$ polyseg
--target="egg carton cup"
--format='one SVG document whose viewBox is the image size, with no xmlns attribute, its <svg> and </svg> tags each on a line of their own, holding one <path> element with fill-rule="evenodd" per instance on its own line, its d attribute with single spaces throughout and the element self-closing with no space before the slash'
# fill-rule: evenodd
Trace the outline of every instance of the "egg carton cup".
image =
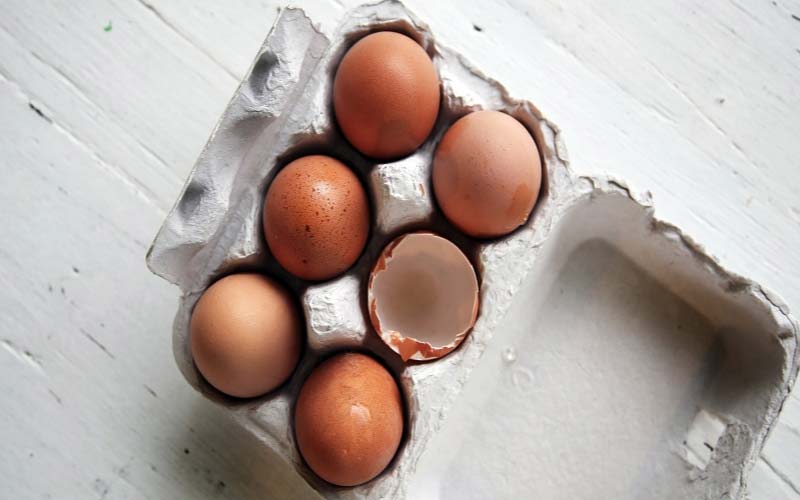
<svg viewBox="0 0 800 500">
<path fill-rule="evenodd" d="M 385 1 L 352 9 L 329 40 L 300 9 L 283 9 L 198 159 L 179 198 L 147 253 L 151 271 L 180 287 L 182 294 L 173 327 L 173 352 L 182 374 L 197 391 L 228 409 L 236 421 L 295 470 L 315 491 L 328 498 L 454 498 L 511 495 L 509 483 L 528 481 L 528 492 L 540 498 L 743 498 L 747 477 L 798 373 L 797 325 L 780 299 L 757 284 L 727 270 L 680 229 L 655 217 L 650 195 L 639 195 L 618 180 L 573 175 L 558 128 L 528 102 L 511 98 L 504 87 L 437 42 L 428 27 L 397 1 Z M 382 360 L 399 382 L 405 401 L 405 433 L 396 457 L 383 473 L 363 485 L 343 489 L 320 480 L 304 463 L 293 438 L 293 404 L 303 381 L 320 360 L 343 349 L 367 352 Z M 206 383 L 193 364 L 188 339 L 191 311 L 202 292 L 219 276 L 250 269 L 278 278 L 299 297 L 306 328 L 305 349 L 294 375 L 282 387 L 260 398 L 242 400 L 227 397 Z M 436 361 L 403 363 L 372 329 L 365 303 L 369 271 L 385 245 L 401 233 L 428 229 L 455 242 L 472 261 L 480 280 L 480 313 L 472 331 L 455 351 Z M 456 119 L 479 108 L 506 111 L 526 126 L 539 146 L 543 167 L 542 191 L 528 223 L 504 238 L 477 242 L 457 232 L 438 211 L 431 187 L 432 155 L 441 136 Z M 362 36 L 380 30 L 400 31 L 416 40 L 430 54 L 442 84 L 442 105 L 433 133 L 415 153 L 396 162 L 378 163 L 355 152 L 337 128 L 332 111 L 332 83 L 338 63 L 347 49 Z M 295 158 L 315 153 L 331 155 L 345 162 L 359 175 L 371 198 L 372 230 L 364 253 L 352 268 L 334 280 L 309 284 L 284 272 L 269 253 L 261 225 L 263 198 L 277 170 Z M 496 450 L 505 438 L 524 444 L 524 456 Z M 452 472 L 463 471 L 454 488 Z"/>
</svg>

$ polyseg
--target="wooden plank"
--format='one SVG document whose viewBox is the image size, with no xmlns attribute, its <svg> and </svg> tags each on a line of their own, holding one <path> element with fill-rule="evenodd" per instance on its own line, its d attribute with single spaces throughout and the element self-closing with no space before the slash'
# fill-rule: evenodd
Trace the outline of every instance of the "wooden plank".
<svg viewBox="0 0 800 500">
<path fill-rule="evenodd" d="M 257 2 L 246 0 L 231 0 L 223 4 L 215 2 L 194 2 L 190 0 L 137 0 L 145 5 L 168 26 L 215 60 L 229 72 L 241 79 L 252 62 L 254 56 L 272 25 L 279 9 L 288 4 L 279 0 L 269 0 Z M 351 0 L 345 2 L 327 1 L 305 2 L 301 5 L 314 22 L 322 29 L 332 30 L 343 13 L 346 5 L 354 5 L 358 3 Z"/>
<path fill-rule="evenodd" d="M 750 480 L 748 486 L 748 497 L 752 500 L 796 500 L 798 497 L 797 493 L 779 477 L 775 474 L 777 473 L 763 460 L 757 463 L 751 473 Z"/>
<path fill-rule="evenodd" d="M 79 141 L 83 142 L 124 181 L 137 187 L 142 197 L 163 212 L 171 206 L 187 173 L 238 82 L 207 56 L 169 29 L 144 6 L 127 2 L 83 2 L 75 3 L 10 1 L 4 4 L 5 15 L 0 16 L 0 50 L 4 55 L 0 65 L 0 72 L 20 85 L 43 114 L 56 121 Z M 110 20 L 112 28 L 108 33 L 103 29 Z"/>
</svg>

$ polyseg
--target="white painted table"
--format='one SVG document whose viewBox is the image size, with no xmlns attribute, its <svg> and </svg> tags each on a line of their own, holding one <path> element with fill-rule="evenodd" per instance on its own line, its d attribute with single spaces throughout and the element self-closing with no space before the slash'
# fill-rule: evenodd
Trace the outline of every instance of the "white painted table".
<svg viewBox="0 0 800 500">
<path fill-rule="evenodd" d="M 269 468 L 259 447 L 184 383 L 172 361 L 170 330 L 178 292 L 145 270 L 144 253 L 206 139 L 276 15 L 276 1 L 98 0 L 77 2 L 5 0 L 0 5 L 0 439 L 0 497 L 12 499 L 269 498 L 282 489 L 286 471 Z M 576 172 L 613 174 L 652 191 L 659 216 L 682 226 L 729 267 L 779 292 L 794 311 L 800 312 L 800 4 L 790 0 L 670 1 L 633 2 L 581 0 L 460 2 L 458 6 L 416 0 L 407 2 L 444 41 L 510 88 L 512 95 L 530 99 L 563 128 Z M 794 391 L 751 477 L 750 497 L 761 500 L 800 499 L 800 391 Z M 329 31 L 352 1 L 318 0 L 304 5 L 312 17 Z"/>
</svg>

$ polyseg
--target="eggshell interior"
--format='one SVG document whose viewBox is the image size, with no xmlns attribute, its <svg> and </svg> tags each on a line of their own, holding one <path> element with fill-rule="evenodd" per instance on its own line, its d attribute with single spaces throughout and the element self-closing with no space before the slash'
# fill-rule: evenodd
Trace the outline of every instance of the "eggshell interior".
<svg viewBox="0 0 800 500">
<path fill-rule="evenodd" d="M 469 260 L 453 243 L 433 233 L 418 232 L 400 236 L 384 249 L 374 267 L 368 283 L 368 305 L 373 326 L 384 341 L 405 360 L 427 360 L 439 358 L 457 347 L 474 324 L 479 307 L 477 278 Z"/>
</svg>

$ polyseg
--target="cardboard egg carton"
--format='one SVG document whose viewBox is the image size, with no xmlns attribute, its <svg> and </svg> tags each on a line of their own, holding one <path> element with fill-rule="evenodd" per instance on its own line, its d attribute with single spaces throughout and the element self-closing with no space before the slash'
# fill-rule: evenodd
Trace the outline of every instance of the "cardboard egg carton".
<svg viewBox="0 0 800 500">
<path fill-rule="evenodd" d="M 651 200 L 616 180 L 573 175 L 557 128 L 530 103 L 511 98 L 502 86 L 471 66 L 462 56 L 439 44 L 427 26 L 396 1 L 386 1 L 353 9 L 328 40 L 299 9 L 284 9 L 212 134 L 148 254 L 149 269 L 180 287 L 182 294 L 174 324 L 173 347 L 177 364 L 188 382 L 205 396 L 229 409 L 234 419 L 283 460 L 293 463 L 299 475 L 323 496 L 334 498 L 448 498 L 534 496 L 538 498 L 742 498 L 747 478 L 798 371 L 797 326 L 777 296 L 724 268 L 678 228 L 655 217 Z M 403 441 L 391 465 L 371 482 L 351 488 L 334 487 L 313 475 L 298 452 L 292 427 L 293 402 L 305 377 L 322 358 L 343 350 L 363 350 L 381 359 L 397 378 L 405 399 L 406 425 Z M 294 292 L 302 306 L 307 334 L 305 350 L 294 375 L 279 389 L 256 399 L 236 400 L 207 385 L 193 365 L 187 339 L 191 310 L 204 289 L 221 275 L 253 269 L 278 278 Z M 480 280 L 480 315 L 471 333 L 455 352 L 433 362 L 405 363 L 376 336 L 366 310 L 366 284 L 371 266 L 385 245 L 396 236 L 414 230 L 431 230 L 451 240 L 471 258 Z M 505 238 L 483 241 L 468 239 L 448 223 L 437 209 L 430 182 L 432 156 L 441 135 L 457 118 L 477 109 L 501 110 L 519 119 L 536 139 L 543 161 L 542 192 L 529 222 Z M 360 37 L 378 30 L 396 30 L 414 38 L 432 58 L 442 84 L 442 106 L 433 133 L 414 155 L 380 164 L 355 152 L 336 127 L 331 103 L 333 76 L 343 54 Z M 349 165 L 360 177 L 371 198 L 373 226 L 366 249 L 354 267 L 331 281 L 310 284 L 290 276 L 274 261 L 264 240 L 260 219 L 264 195 L 277 170 L 295 158 L 315 153 L 332 155 Z"/>
</svg>

